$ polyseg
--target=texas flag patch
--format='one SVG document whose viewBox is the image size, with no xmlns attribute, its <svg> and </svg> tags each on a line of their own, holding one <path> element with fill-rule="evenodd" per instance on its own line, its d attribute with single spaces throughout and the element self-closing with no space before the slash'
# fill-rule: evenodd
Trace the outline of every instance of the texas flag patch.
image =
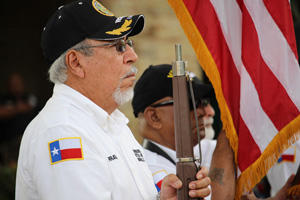
<svg viewBox="0 0 300 200">
<path fill-rule="evenodd" d="M 55 164 L 63 161 L 72 160 L 83 160 L 83 156 L 81 138 L 77 137 L 73 137 L 69 138 L 64 138 L 50 142 L 48 144 L 49 148 L 50 158 L 51 164 Z"/>
</svg>

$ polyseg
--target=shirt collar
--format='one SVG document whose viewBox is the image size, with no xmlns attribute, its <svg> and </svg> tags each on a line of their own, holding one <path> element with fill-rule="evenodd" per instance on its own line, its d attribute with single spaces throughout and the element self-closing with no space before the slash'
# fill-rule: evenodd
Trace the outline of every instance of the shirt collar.
<svg viewBox="0 0 300 200">
<path fill-rule="evenodd" d="M 110 115 L 104 110 L 82 94 L 74 89 L 64 84 L 55 84 L 54 89 L 53 98 L 55 98 L 63 96 L 63 99 L 77 108 L 81 110 L 96 122 L 97 124 L 101 126 L 104 131 L 107 131 L 109 125 L 112 124 L 126 124 L 130 121 L 126 118 L 124 114 L 117 109 Z"/>
</svg>

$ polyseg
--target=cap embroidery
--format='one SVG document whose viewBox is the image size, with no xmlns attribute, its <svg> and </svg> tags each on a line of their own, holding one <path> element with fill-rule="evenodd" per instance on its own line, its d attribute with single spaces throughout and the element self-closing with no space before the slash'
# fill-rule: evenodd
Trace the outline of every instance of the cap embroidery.
<svg viewBox="0 0 300 200">
<path fill-rule="evenodd" d="M 173 78 L 173 74 L 171 69 L 169 73 L 167 76 L 167 78 Z"/>
<path fill-rule="evenodd" d="M 132 23 L 132 20 L 125 20 L 124 24 L 119 28 L 111 31 L 107 31 L 106 34 L 115 35 L 121 35 L 122 33 L 123 32 L 128 31 L 131 27 L 128 26 Z"/>
<path fill-rule="evenodd" d="M 92 4 L 96 11 L 104 15 L 109 16 L 113 16 L 115 15 L 108 10 L 96 0 L 93 0 L 92 3 Z"/>
</svg>

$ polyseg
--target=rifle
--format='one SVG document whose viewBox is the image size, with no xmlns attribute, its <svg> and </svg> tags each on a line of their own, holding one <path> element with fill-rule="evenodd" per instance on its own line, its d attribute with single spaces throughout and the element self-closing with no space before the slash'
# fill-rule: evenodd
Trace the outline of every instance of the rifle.
<svg viewBox="0 0 300 200">
<path fill-rule="evenodd" d="M 191 128 L 190 115 L 189 103 L 187 81 L 185 66 L 187 62 L 182 61 L 181 50 L 181 45 L 176 43 L 175 47 L 176 61 L 172 62 L 173 80 L 172 78 L 173 86 L 174 113 L 175 131 L 175 141 L 177 162 L 176 165 L 176 171 L 178 178 L 182 181 L 183 185 L 177 192 L 177 199 L 180 200 L 196 199 L 189 197 L 188 193 L 189 191 L 188 184 L 192 181 L 196 180 L 196 174 L 199 170 L 197 166 L 194 161 L 195 161 L 193 150 L 192 132 Z"/>
</svg>

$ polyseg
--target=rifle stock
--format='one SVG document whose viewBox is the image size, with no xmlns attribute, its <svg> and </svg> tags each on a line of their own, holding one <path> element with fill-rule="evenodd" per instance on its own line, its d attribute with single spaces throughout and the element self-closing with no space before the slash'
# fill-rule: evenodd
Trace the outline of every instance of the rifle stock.
<svg viewBox="0 0 300 200">
<path fill-rule="evenodd" d="M 196 180 L 196 175 L 198 168 L 195 163 L 194 160 L 193 146 L 191 125 L 190 118 L 189 100 L 188 95 L 187 79 L 185 73 L 185 62 L 181 61 L 181 49 L 180 45 L 175 45 L 176 53 L 176 60 L 173 64 L 172 70 L 173 72 L 173 90 L 174 108 L 175 136 L 176 156 L 178 160 L 176 164 L 176 171 L 178 178 L 182 181 L 183 185 L 177 192 L 177 199 L 181 200 L 196 199 L 194 198 L 190 198 L 188 194 L 189 191 L 188 184 L 192 181 Z"/>
</svg>

